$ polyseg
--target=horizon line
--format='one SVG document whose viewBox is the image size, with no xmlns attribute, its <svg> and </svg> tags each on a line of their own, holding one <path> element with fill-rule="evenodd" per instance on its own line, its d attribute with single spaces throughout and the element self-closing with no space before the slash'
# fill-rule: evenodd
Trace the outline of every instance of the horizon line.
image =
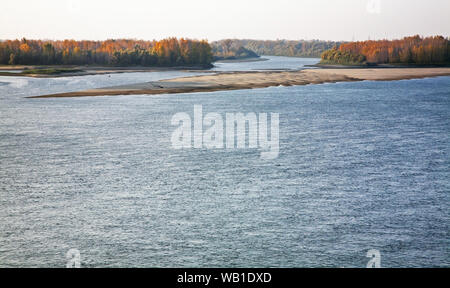
<svg viewBox="0 0 450 288">
<path fill-rule="evenodd" d="M 307 41 L 314 42 L 312 41 L 333 42 L 354 42 L 375 41 L 379 41 L 386 40 L 391 41 L 400 40 L 404 38 L 409 37 L 419 36 L 423 38 L 440 36 L 446 39 L 450 39 L 450 36 L 446 36 L 438 34 L 429 34 L 427 35 L 416 34 L 412 35 L 408 35 L 400 37 L 384 38 L 372 39 L 369 34 L 368 39 L 362 40 L 326 40 L 317 38 L 307 39 L 290 39 L 286 38 L 268 39 L 246 38 L 240 38 L 234 37 L 226 38 L 222 38 L 218 40 L 208 40 L 207 38 L 185 37 L 168 36 L 166 37 L 149 39 L 137 38 L 130 37 L 130 38 L 119 37 L 117 38 L 111 38 L 97 39 L 69 38 L 60 39 L 52 38 L 30 38 L 24 37 L 12 39 L 0 39 L 1 42 L 6 41 L 13 41 L 18 40 L 20 41 L 24 39 L 29 40 L 52 41 L 64 41 L 68 40 L 72 41 L 98 41 L 123 40 L 148 41 L 159 41 L 172 38 L 181 39 L 185 39 L 202 41 L 206 41 L 210 43 L 226 40 L 237 40 L 260 41 Z"/>
</svg>

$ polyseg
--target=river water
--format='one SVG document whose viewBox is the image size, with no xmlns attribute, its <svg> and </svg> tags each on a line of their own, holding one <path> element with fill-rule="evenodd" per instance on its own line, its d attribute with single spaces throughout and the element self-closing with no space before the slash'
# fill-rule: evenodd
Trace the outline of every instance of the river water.
<svg viewBox="0 0 450 288">
<path fill-rule="evenodd" d="M 80 250 L 82 267 L 247 267 L 366 267 L 368 249 L 380 250 L 382 267 L 401 267 L 449 266 L 450 134 L 450 77 L 383 82 L 370 81 L 204 93 L 35 99 L 23 98 L 27 96 L 141 82 L 187 75 L 182 72 L 156 72 L 56 78 L 0 77 L 0 267 L 66 267 L 66 251 L 73 248 Z M 262 160 L 258 149 L 226 150 L 189 149 L 175 150 L 171 148 L 172 116 L 178 112 L 193 114 L 193 105 L 202 105 L 205 112 L 279 113 L 280 147 L 278 159 Z M 294 62 L 280 68 L 296 69 L 310 63 L 310 59 L 283 58 L 276 61 Z M 227 63 L 223 70 L 242 70 L 246 63 Z M 270 69 L 270 61 L 250 63 L 256 69 Z"/>
</svg>

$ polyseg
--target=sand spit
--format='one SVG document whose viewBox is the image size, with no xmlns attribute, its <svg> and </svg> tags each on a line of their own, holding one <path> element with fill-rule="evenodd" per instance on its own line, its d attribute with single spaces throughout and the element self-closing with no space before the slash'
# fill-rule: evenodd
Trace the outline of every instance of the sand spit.
<svg viewBox="0 0 450 288">
<path fill-rule="evenodd" d="M 395 68 L 373 69 L 364 68 L 360 69 L 309 69 L 297 71 L 274 71 L 252 72 L 226 72 L 209 75 L 187 77 L 143 83 L 72 92 L 28 97 L 32 98 L 67 97 L 98 96 L 131 95 L 145 94 L 165 94 L 199 92 L 206 92 L 245 89 L 262 88 L 274 86 L 286 86 L 356 81 L 371 80 L 378 81 L 411 79 L 441 76 L 450 76 L 450 68 Z"/>
</svg>

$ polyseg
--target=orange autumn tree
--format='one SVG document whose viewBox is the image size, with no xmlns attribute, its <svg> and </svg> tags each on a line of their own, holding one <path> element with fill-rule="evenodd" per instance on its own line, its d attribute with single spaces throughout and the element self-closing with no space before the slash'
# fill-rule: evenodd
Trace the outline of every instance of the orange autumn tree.
<svg viewBox="0 0 450 288">
<path fill-rule="evenodd" d="M 428 65 L 443 65 L 450 64 L 450 40 L 441 36 L 436 36 L 423 38 L 417 35 L 416 36 L 408 37 L 398 40 L 389 40 L 369 41 L 342 43 L 339 48 L 334 48 L 323 53 L 321 62 L 325 64 L 361 64 L 365 63 L 382 64 L 405 64 Z"/>
<path fill-rule="evenodd" d="M 147 66 L 210 66 L 212 61 L 212 55 L 211 48 L 206 40 L 198 40 L 170 38 L 159 41 L 147 41 L 141 40 L 121 39 L 101 41 L 83 41 L 67 40 L 57 41 L 29 40 L 24 38 L 21 40 L 10 40 L 0 41 L 0 64 L 43 65 L 82 65 Z"/>
</svg>

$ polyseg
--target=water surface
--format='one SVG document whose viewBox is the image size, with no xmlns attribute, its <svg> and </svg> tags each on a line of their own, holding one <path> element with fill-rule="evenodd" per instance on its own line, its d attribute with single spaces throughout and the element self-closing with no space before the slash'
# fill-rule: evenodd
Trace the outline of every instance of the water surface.
<svg viewBox="0 0 450 288">
<path fill-rule="evenodd" d="M 215 67 L 211 70 L 216 71 L 255 71 L 278 70 L 296 70 L 308 68 L 312 68 L 304 65 L 310 65 L 317 64 L 320 59 L 316 58 L 285 57 L 281 56 L 266 56 L 262 55 L 260 61 L 246 62 L 214 62 Z"/>
<path fill-rule="evenodd" d="M 16 77 L 0 77 L 0 231 L 0 267 L 65 267 L 65 253 L 71 248 L 80 249 L 83 267 L 206 267 L 240 267 L 244 266 L 271 267 L 365 267 L 368 260 L 365 256 L 368 249 L 380 249 L 383 267 L 449 266 L 450 116 L 450 77 L 384 82 L 359 82 L 171 95 L 28 99 L 23 96 L 37 95 L 140 82 L 178 76 L 179 71 L 169 75 L 138 73 L 43 79 Z M 202 104 L 205 112 L 275 112 L 280 113 L 280 156 L 272 161 L 261 160 L 258 150 L 172 150 L 170 140 L 172 130 L 170 119 L 177 112 L 193 113 L 193 104 Z"/>
</svg>

